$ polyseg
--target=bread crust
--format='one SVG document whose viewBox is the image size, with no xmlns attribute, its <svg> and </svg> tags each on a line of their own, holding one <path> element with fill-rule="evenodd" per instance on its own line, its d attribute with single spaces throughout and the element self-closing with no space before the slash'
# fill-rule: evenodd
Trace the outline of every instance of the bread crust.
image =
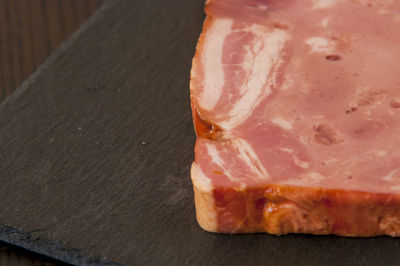
<svg viewBox="0 0 400 266">
<path fill-rule="evenodd" d="M 218 232 L 217 221 L 217 215 L 214 198 L 213 190 L 210 184 L 206 184 L 200 181 L 204 177 L 202 172 L 200 168 L 196 164 L 192 164 L 191 174 L 193 185 L 194 195 L 196 210 L 196 217 L 200 227 L 206 231 L 213 232 Z"/>
<path fill-rule="evenodd" d="M 400 236 L 400 196 L 396 195 L 353 191 L 334 190 L 330 189 L 297 187 L 281 185 L 267 185 L 263 187 L 242 189 L 238 188 L 224 188 L 206 187 L 198 183 L 198 178 L 205 178 L 197 171 L 192 171 L 192 178 L 195 197 L 196 215 L 199 224 L 205 231 L 223 233 L 249 233 L 264 232 L 277 235 L 296 233 L 317 234 L 321 235 L 332 234 L 343 236 L 355 236 L 362 237 L 382 235 Z"/>
</svg>

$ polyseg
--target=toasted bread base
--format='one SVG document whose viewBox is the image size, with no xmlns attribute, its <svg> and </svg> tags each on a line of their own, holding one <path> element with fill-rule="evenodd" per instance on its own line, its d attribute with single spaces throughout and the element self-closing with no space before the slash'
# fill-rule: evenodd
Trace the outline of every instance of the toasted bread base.
<svg viewBox="0 0 400 266">
<path fill-rule="evenodd" d="M 400 236 L 400 196 L 396 195 L 365 192 L 337 190 L 316 188 L 308 188 L 279 185 L 268 185 L 256 188 L 221 188 L 213 187 L 199 167 L 194 162 L 192 166 L 191 175 L 194 190 L 197 220 L 202 229 L 210 232 L 227 233 L 249 233 L 264 232 L 276 235 L 282 235 L 292 233 L 301 233 L 325 235 L 332 234 L 343 236 L 375 236 L 379 235 Z"/>
<path fill-rule="evenodd" d="M 199 167 L 195 164 L 193 164 L 191 170 L 191 174 L 193 185 L 194 195 L 196 210 L 196 217 L 200 227 L 206 231 L 213 232 L 217 232 L 217 215 L 214 198 L 213 191 L 211 185 L 201 181 L 202 180 L 204 181 L 202 177 L 204 175 Z"/>
</svg>

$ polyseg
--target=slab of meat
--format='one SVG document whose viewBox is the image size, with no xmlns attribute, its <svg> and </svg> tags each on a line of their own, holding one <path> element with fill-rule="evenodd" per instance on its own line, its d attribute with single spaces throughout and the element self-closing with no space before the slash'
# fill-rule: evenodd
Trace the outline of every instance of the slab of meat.
<svg viewBox="0 0 400 266">
<path fill-rule="evenodd" d="M 194 188 L 197 217 L 200 226 L 208 231 L 230 233 L 263 232 L 274 234 L 300 233 L 333 234 L 347 236 L 400 235 L 400 0 L 209 0 L 206 5 L 207 16 L 194 59 L 191 76 L 191 96 L 193 115 L 197 138 L 191 174 Z"/>
</svg>

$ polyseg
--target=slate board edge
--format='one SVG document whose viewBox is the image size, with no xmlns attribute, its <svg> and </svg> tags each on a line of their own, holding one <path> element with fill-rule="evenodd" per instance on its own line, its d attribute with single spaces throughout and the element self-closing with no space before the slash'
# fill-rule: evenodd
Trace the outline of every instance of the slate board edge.
<svg viewBox="0 0 400 266">
<path fill-rule="evenodd" d="M 41 238 L 35 238 L 32 234 L 24 232 L 8 226 L 0 225 L 0 240 L 6 243 L 23 248 L 29 251 L 55 259 L 65 263 L 76 265 L 122 265 L 117 263 L 110 261 L 103 257 L 97 256 L 59 243 L 55 241 Z"/>
<path fill-rule="evenodd" d="M 87 252 L 64 245 L 56 241 L 47 239 L 34 237 L 31 233 L 25 232 L 6 225 L 0 224 L 0 240 L 8 244 L 20 247 L 32 252 L 56 259 L 62 262 L 75 265 L 123 265 L 118 263 L 110 261 L 104 257 L 91 254 Z M 0 110 L 19 98 L 43 72 L 66 50 L 68 49 L 75 40 L 89 28 L 93 26 L 103 13 L 115 4 L 115 1 L 105 1 L 103 5 L 91 16 L 55 50 L 35 72 L 26 80 L 10 95 L 0 104 Z"/>
</svg>

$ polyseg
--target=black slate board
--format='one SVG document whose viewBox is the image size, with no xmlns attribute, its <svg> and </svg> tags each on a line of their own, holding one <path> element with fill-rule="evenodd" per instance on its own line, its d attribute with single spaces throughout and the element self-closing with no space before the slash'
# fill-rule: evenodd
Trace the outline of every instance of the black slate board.
<svg viewBox="0 0 400 266">
<path fill-rule="evenodd" d="M 395 265 L 400 261 L 400 240 L 387 237 L 367 238 L 344 238 L 332 236 L 293 235 L 278 237 L 265 234 L 245 235 L 221 235 L 203 232 L 196 223 L 192 189 L 189 172 L 193 156 L 194 135 L 191 120 L 188 85 L 191 60 L 203 20 L 203 0 L 148 0 L 144 1 L 110 0 L 14 94 L 0 106 L 0 239 L 72 264 L 187 265 Z"/>
</svg>

